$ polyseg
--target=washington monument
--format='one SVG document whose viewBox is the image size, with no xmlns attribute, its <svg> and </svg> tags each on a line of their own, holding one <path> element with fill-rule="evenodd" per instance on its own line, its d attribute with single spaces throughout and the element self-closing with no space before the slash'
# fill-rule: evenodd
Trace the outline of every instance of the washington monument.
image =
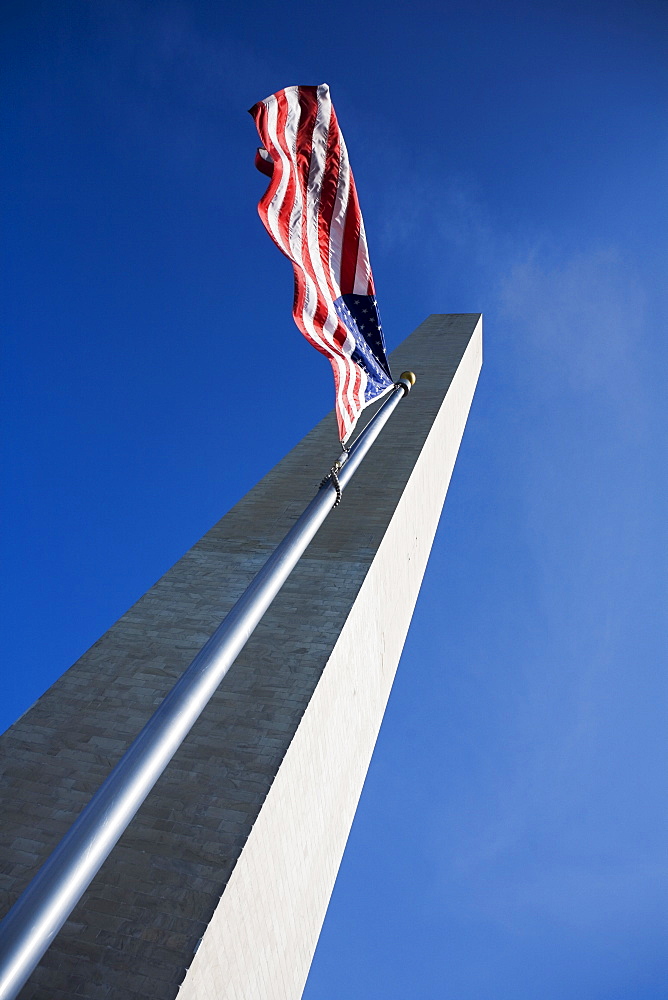
<svg viewBox="0 0 668 1000">
<path fill-rule="evenodd" d="M 477 313 L 430 316 L 391 356 L 392 369 L 410 368 L 418 375 L 415 389 L 397 408 L 355 476 L 172 761 L 21 992 L 21 998 L 144 1000 L 296 999 L 301 996 L 416 601 L 481 366 L 482 324 Z M 2 779 L 2 905 L 6 912 L 309 500 L 338 444 L 333 415 L 322 421 L 83 655 L 0 740 Z"/>
</svg>

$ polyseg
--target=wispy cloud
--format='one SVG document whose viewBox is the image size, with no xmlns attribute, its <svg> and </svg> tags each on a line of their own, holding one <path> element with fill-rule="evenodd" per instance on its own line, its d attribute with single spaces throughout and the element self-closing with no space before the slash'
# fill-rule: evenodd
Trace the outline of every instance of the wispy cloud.
<svg viewBox="0 0 668 1000">
<path fill-rule="evenodd" d="M 508 262 L 499 277 L 500 301 L 503 316 L 521 340 L 529 362 L 549 384 L 565 384 L 579 392 L 590 392 L 594 387 L 624 403 L 639 393 L 637 359 L 645 324 L 645 297 L 638 277 L 624 260 L 619 247 L 584 247 L 571 254 L 556 254 L 537 248 Z"/>
</svg>

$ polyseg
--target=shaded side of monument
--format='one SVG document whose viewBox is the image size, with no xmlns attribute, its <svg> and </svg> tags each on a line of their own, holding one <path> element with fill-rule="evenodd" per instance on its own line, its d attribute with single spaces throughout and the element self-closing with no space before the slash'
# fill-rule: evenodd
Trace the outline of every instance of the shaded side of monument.
<svg viewBox="0 0 668 1000">
<path fill-rule="evenodd" d="M 401 403 L 366 459 L 204 712 L 21 993 L 21 1000 L 71 1000 L 76 997 L 116 1000 L 296 1000 L 301 996 L 411 619 L 480 370 L 482 358 L 482 323 L 479 314 L 432 315 L 391 355 L 392 370 L 412 369 L 418 377 L 414 391 Z M 339 449 L 334 419 L 329 415 L 154 585 L 0 740 L 0 912 L 4 914 L 306 505 Z"/>
</svg>

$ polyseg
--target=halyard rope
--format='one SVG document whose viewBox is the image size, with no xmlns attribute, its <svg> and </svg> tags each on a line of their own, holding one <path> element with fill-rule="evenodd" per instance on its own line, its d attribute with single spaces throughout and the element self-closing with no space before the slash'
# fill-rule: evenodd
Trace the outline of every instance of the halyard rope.
<svg viewBox="0 0 668 1000">
<path fill-rule="evenodd" d="M 336 492 L 336 500 L 333 506 L 336 507 L 341 503 L 342 493 L 338 477 L 338 473 L 341 469 L 341 463 L 337 460 L 332 467 L 327 475 L 322 480 L 319 487 L 322 488 L 330 482 L 334 485 Z"/>
</svg>

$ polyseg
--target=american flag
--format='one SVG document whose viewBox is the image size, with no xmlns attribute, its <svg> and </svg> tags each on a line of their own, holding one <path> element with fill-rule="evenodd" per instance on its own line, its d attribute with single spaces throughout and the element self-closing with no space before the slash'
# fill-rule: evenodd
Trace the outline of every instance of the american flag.
<svg viewBox="0 0 668 1000">
<path fill-rule="evenodd" d="M 259 215 L 276 245 L 293 262 L 295 278 L 293 316 L 298 327 L 313 346 L 330 359 L 334 374 L 338 428 L 342 443 L 348 439 L 363 408 L 393 386 L 376 299 L 363 222 L 346 148 L 326 84 L 315 86 L 292 86 L 280 91 L 251 108 L 262 144 L 256 156 L 256 166 L 272 179 L 258 206 Z"/>
</svg>

